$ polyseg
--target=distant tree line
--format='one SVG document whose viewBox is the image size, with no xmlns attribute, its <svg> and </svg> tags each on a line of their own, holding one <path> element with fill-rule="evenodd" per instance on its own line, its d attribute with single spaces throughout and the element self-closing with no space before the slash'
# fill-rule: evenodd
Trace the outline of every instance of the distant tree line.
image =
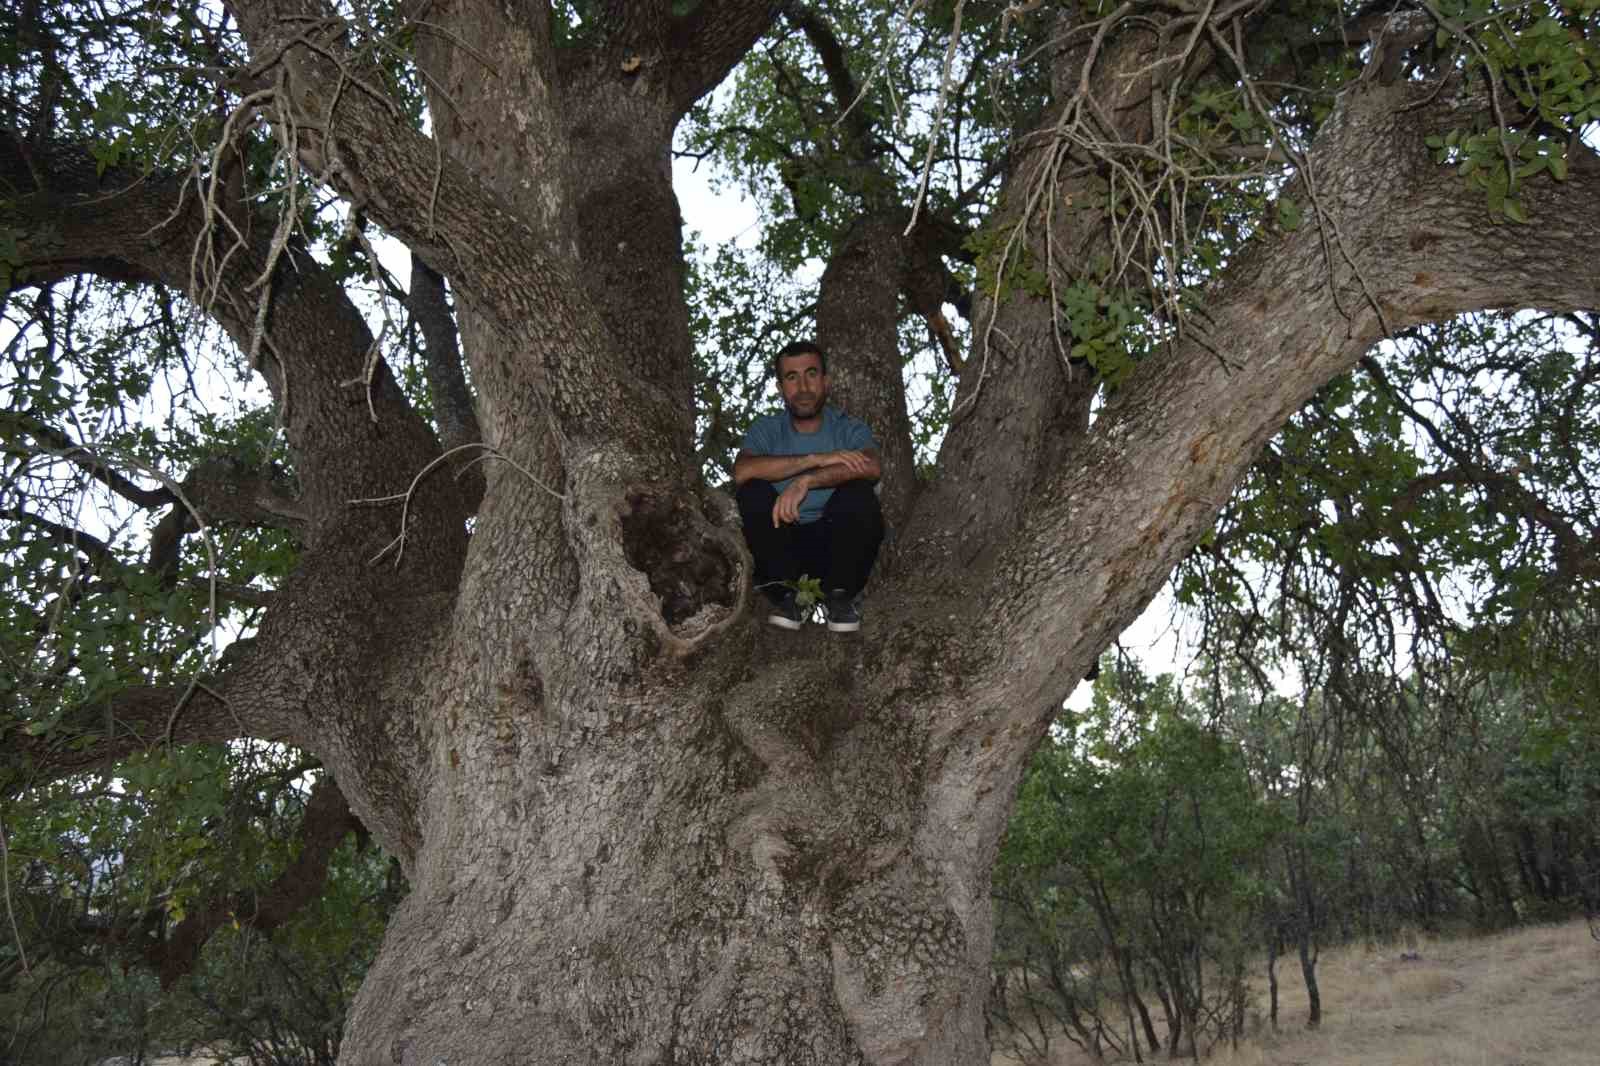
<svg viewBox="0 0 1600 1066">
<path fill-rule="evenodd" d="M 1305 983 L 1312 1028 L 1322 1021 L 1316 962 L 1323 946 L 1364 941 L 1413 948 L 1416 934 L 1485 931 L 1600 910 L 1600 735 L 1590 719 L 1504 676 L 1460 685 L 1401 686 L 1394 702 L 1352 709 L 1320 692 L 1299 701 L 1256 687 L 1243 670 L 1220 671 L 1222 686 L 1185 691 L 1169 674 L 1150 680 L 1135 663 L 1106 660 L 1088 711 L 1063 714 L 1026 777 L 996 875 L 997 932 L 990 1020 L 993 1041 L 1040 1062 L 1062 1040 L 1098 1057 L 1198 1056 L 1261 1025 L 1280 1025 L 1279 990 L 1287 969 Z"/>
</svg>

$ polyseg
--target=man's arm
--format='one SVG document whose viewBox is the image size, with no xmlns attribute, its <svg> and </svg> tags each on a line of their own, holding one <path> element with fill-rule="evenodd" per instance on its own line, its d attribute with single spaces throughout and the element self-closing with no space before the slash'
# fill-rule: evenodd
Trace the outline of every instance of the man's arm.
<svg viewBox="0 0 1600 1066">
<path fill-rule="evenodd" d="M 810 490 L 831 488 L 846 482 L 856 480 L 877 480 L 881 472 L 876 450 L 863 451 L 841 451 L 827 454 L 840 460 L 795 476 L 775 502 L 772 513 L 774 526 L 798 521 L 800 508 Z"/>
<path fill-rule="evenodd" d="M 809 488 L 828 488 L 849 480 L 866 479 L 876 481 L 882 475 L 876 450 L 823 452 L 803 455 L 754 455 L 742 449 L 736 456 L 733 469 L 733 478 L 736 489 L 751 479 L 775 482 L 803 475 L 811 482 Z"/>
<path fill-rule="evenodd" d="M 808 490 L 830 488 L 849 481 L 864 480 L 875 482 L 881 478 L 881 468 L 878 452 L 874 449 L 860 451 L 846 450 L 831 452 L 809 458 L 825 458 L 829 461 L 799 475 L 796 481 L 804 481 Z"/>
</svg>

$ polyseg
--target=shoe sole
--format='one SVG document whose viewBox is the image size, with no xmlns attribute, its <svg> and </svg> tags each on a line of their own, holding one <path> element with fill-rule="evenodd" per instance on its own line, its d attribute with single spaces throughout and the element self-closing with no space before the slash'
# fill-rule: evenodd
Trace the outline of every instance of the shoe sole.
<svg viewBox="0 0 1600 1066">
<path fill-rule="evenodd" d="M 835 622 L 831 620 L 827 622 L 827 627 L 830 632 L 841 633 L 851 633 L 860 631 L 861 625 L 859 621 L 853 622 Z"/>
<path fill-rule="evenodd" d="M 801 621 L 776 613 L 772 613 L 767 618 L 768 623 L 779 628 L 791 631 L 798 631 L 801 627 Z"/>
</svg>

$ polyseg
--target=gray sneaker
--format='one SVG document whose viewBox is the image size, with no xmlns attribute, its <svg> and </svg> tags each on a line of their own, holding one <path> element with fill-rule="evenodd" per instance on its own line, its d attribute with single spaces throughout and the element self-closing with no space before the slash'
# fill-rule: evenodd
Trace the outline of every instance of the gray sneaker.
<svg viewBox="0 0 1600 1066">
<path fill-rule="evenodd" d="M 854 597 L 849 596 L 842 590 L 836 590 L 827 598 L 824 610 L 827 622 L 827 627 L 830 632 L 847 633 L 858 632 L 861 627 L 861 610 Z"/>
<path fill-rule="evenodd" d="M 780 600 L 774 602 L 767 619 L 770 624 L 786 630 L 797 631 L 802 627 L 803 615 L 797 603 L 795 592 L 787 591 Z"/>
</svg>

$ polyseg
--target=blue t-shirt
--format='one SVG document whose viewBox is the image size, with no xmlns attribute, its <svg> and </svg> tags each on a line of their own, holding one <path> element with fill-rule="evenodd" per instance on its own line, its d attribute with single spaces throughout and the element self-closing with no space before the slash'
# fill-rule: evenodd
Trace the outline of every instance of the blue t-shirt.
<svg viewBox="0 0 1600 1066">
<path fill-rule="evenodd" d="M 869 427 L 864 423 L 829 406 L 824 406 L 821 426 L 813 434 L 795 431 L 787 410 L 760 417 L 750 426 L 740 448 L 752 456 L 795 456 L 842 450 L 876 449 L 878 445 Z M 833 488 L 816 488 L 808 491 L 799 511 L 799 524 L 805 524 L 819 520 Z M 772 482 L 780 495 L 794 478 Z"/>
</svg>

